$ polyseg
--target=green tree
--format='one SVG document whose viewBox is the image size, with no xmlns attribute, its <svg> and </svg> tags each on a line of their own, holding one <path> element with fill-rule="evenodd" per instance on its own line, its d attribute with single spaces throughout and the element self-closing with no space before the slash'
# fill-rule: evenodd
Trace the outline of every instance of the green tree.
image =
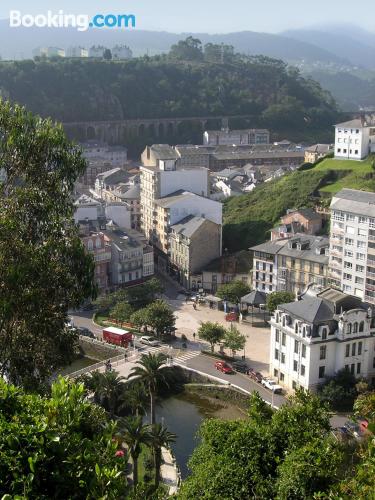
<svg viewBox="0 0 375 500">
<path fill-rule="evenodd" d="M 133 367 L 129 376 L 130 378 L 137 377 L 144 383 L 148 391 L 150 399 L 150 422 L 152 426 L 155 422 L 155 400 L 157 392 L 158 383 L 161 382 L 166 381 L 165 368 L 166 356 L 161 353 L 154 354 L 150 353 L 147 355 L 143 354 L 140 359 L 137 366 Z"/>
<path fill-rule="evenodd" d="M 0 497 L 53 499 L 108 498 L 120 498 L 124 495 L 126 480 L 123 473 L 127 458 L 116 455 L 117 443 L 112 440 L 115 430 L 114 423 L 108 423 L 106 415 L 103 409 L 87 401 L 83 385 L 60 378 L 52 385 L 51 395 L 47 397 L 26 393 L 21 389 L 6 383 L 0 378 L 0 477 Z"/>
<path fill-rule="evenodd" d="M 319 395 L 322 401 L 324 401 L 328 403 L 332 409 L 341 410 L 351 410 L 357 393 L 356 386 L 357 381 L 354 375 L 352 375 L 348 370 L 344 369 L 339 371 L 332 377 L 327 379 L 325 383 L 319 388 Z"/>
<path fill-rule="evenodd" d="M 234 304 L 239 304 L 241 297 L 242 297 L 250 292 L 250 287 L 246 284 L 241 281 L 232 281 L 232 282 L 222 285 L 218 289 L 216 295 L 221 298 L 229 301 Z"/>
<path fill-rule="evenodd" d="M 136 327 L 140 329 L 145 328 L 147 332 L 147 327 L 149 324 L 149 316 L 147 308 L 143 308 L 134 312 L 130 317 L 130 322 L 134 324 Z"/>
<path fill-rule="evenodd" d="M 146 411 L 148 405 L 149 399 L 144 383 L 137 380 L 133 382 L 129 382 L 126 387 L 126 389 L 122 395 L 120 399 L 121 399 L 120 409 L 130 409 L 131 413 L 135 416 L 144 415 Z"/>
<path fill-rule="evenodd" d="M 255 420 L 258 424 L 262 424 L 270 421 L 273 414 L 272 407 L 263 400 L 257 391 L 251 393 L 249 400 L 249 405 L 248 414 L 249 418 Z"/>
<path fill-rule="evenodd" d="M 174 328 L 176 319 L 174 315 L 173 311 L 169 305 L 164 301 L 159 299 L 147 306 L 147 310 L 148 324 L 155 332 L 158 337 L 165 333 L 170 333 L 173 328 Z"/>
<path fill-rule="evenodd" d="M 138 483 L 138 459 L 141 452 L 141 448 L 142 444 L 148 444 L 149 440 L 149 426 L 144 424 L 143 424 L 141 415 L 137 417 L 128 417 L 119 419 L 120 436 L 128 446 L 133 465 L 133 484 L 135 489 Z"/>
<path fill-rule="evenodd" d="M 272 313 L 276 310 L 279 305 L 282 304 L 292 302 L 296 299 L 295 298 L 294 294 L 290 292 L 278 291 L 277 292 L 273 292 L 268 294 L 266 300 L 266 307 L 269 312 Z"/>
<path fill-rule="evenodd" d="M 148 443 L 152 450 L 154 463 L 155 475 L 155 487 L 158 488 L 160 481 L 160 470 L 162 462 L 162 447 L 166 448 L 170 446 L 176 439 L 176 435 L 168 431 L 162 424 L 157 423 L 150 427 L 149 435 L 149 439 Z"/>
<path fill-rule="evenodd" d="M 204 45 L 204 59 L 209 62 L 218 63 L 226 63 L 231 62 L 235 59 L 234 54 L 234 47 L 230 45 L 220 44 L 216 44 L 208 43 Z"/>
<path fill-rule="evenodd" d="M 108 371 L 103 373 L 101 377 L 100 384 L 98 388 L 98 392 L 105 406 L 108 410 L 111 418 L 114 418 L 117 409 L 122 395 L 125 390 L 125 381 L 124 377 L 118 375 L 118 373 L 114 371 Z"/>
<path fill-rule="evenodd" d="M 106 48 L 103 53 L 103 59 L 107 61 L 113 60 L 112 59 L 112 54 L 110 49 Z"/>
<path fill-rule="evenodd" d="M 117 320 L 117 321 L 124 322 L 128 322 L 133 312 L 133 308 L 132 307 L 129 303 L 125 302 L 119 302 L 111 309 L 110 313 L 110 317 Z"/>
<path fill-rule="evenodd" d="M 198 330 L 198 337 L 203 340 L 208 341 L 211 347 L 211 351 L 214 352 L 214 346 L 223 340 L 226 333 L 226 329 L 218 323 L 208 322 L 202 322 Z"/>
<path fill-rule="evenodd" d="M 170 48 L 169 56 L 171 59 L 175 59 L 189 61 L 200 61 L 203 59 L 202 44 L 200 40 L 189 35 L 185 40 L 181 40 L 176 44 L 172 45 L 171 50 Z"/>
<path fill-rule="evenodd" d="M 76 334 L 64 326 L 69 308 L 78 307 L 85 298 L 94 298 L 96 291 L 93 281 L 94 261 L 86 252 L 80 240 L 73 219 L 73 206 L 71 194 L 76 178 L 84 172 L 86 165 L 79 148 L 66 139 L 62 127 L 32 115 L 17 105 L 13 106 L 0 101 L 0 143 L 1 165 L 7 178 L 0 186 L 0 376 L 5 374 L 11 382 L 34 389 L 41 384 L 58 368 L 72 361 L 76 342 Z"/>
<path fill-rule="evenodd" d="M 375 423 L 375 391 L 372 391 L 359 395 L 354 404 L 354 411 L 357 417 L 363 417 L 367 419 L 371 423 Z"/>
<path fill-rule="evenodd" d="M 246 342 L 246 336 L 241 333 L 236 326 L 232 326 L 226 330 L 224 338 L 224 347 L 229 348 L 232 352 L 232 356 L 234 357 L 236 352 L 244 349 Z"/>
</svg>

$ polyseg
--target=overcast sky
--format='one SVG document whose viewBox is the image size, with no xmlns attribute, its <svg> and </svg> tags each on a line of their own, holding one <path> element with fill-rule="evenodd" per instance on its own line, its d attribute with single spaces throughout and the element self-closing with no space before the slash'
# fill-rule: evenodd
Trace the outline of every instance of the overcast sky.
<svg viewBox="0 0 375 500">
<path fill-rule="evenodd" d="M 0 0 L 0 18 L 9 18 L 9 10 L 19 10 L 23 13 L 35 14 L 62 9 L 67 13 L 83 13 L 91 15 L 98 13 L 119 13 L 136 15 L 138 29 L 178 32 L 198 32 L 221 33 L 246 30 L 270 32 L 277 32 L 287 29 L 326 24 L 352 23 L 374 32 L 374 0 L 358 0 L 354 3 L 350 0 L 185 0 L 38 0 Z"/>
</svg>

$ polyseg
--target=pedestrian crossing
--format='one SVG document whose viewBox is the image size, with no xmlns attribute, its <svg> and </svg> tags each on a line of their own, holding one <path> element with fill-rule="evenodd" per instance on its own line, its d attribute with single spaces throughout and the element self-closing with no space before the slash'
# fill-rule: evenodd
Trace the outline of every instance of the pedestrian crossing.
<svg viewBox="0 0 375 500">
<path fill-rule="evenodd" d="M 189 360 L 201 354 L 201 352 L 200 351 L 190 350 L 188 351 L 180 351 L 180 353 L 175 356 L 176 363 L 177 362 L 181 362 L 185 363 Z"/>
</svg>

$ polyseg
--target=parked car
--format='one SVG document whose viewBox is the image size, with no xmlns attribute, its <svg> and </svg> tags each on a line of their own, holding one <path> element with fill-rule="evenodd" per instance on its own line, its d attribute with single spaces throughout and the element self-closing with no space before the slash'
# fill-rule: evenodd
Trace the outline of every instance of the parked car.
<svg viewBox="0 0 375 500">
<path fill-rule="evenodd" d="M 217 361 L 214 366 L 215 366 L 216 369 L 226 374 L 231 374 L 233 373 L 233 369 L 227 363 L 223 361 Z"/>
<path fill-rule="evenodd" d="M 240 361 L 235 361 L 232 363 L 232 367 L 234 371 L 241 373 L 247 373 L 248 371 L 248 367 L 246 363 L 247 362 L 242 361 L 238 360 Z"/>
<path fill-rule="evenodd" d="M 261 383 L 263 379 L 263 377 L 261 373 L 259 372 L 257 372 L 250 368 L 248 371 L 248 374 L 252 380 L 253 379 L 256 382 Z"/>
<path fill-rule="evenodd" d="M 140 342 L 143 344 L 151 346 L 159 346 L 159 341 L 155 337 L 149 336 L 143 336 L 140 338 Z"/>
<path fill-rule="evenodd" d="M 78 327 L 77 330 L 79 335 L 91 338 L 95 338 L 95 336 L 88 328 L 84 327 Z"/>
<path fill-rule="evenodd" d="M 275 393 L 281 393 L 282 391 L 282 387 L 275 382 L 274 380 L 266 378 L 263 378 L 261 382 L 264 387 L 274 392 Z"/>
</svg>

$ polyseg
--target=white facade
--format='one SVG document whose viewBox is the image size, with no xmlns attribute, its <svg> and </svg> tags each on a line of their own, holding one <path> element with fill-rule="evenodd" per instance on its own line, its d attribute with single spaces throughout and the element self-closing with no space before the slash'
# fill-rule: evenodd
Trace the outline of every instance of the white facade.
<svg viewBox="0 0 375 500">
<path fill-rule="evenodd" d="M 103 58 L 104 51 L 107 49 L 103 46 L 92 46 L 89 50 L 89 57 L 94 58 Z"/>
<path fill-rule="evenodd" d="M 340 159 L 361 160 L 367 157 L 368 154 L 375 151 L 375 126 L 368 126 L 362 119 L 356 119 L 336 125 L 335 126 L 335 146 L 334 151 L 335 157 Z"/>
<path fill-rule="evenodd" d="M 128 46 L 124 45 L 116 45 L 116 46 L 112 48 L 111 52 L 112 54 L 112 58 L 115 60 L 122 60 L 131 59 L 132 57 L 132 52 Z"/>
<path fill-rule="evenodd" d="M 89 141 L 82 144 L 83 151 L 83 155 L 86 159 L 91 160 L 96 160 L 100 159 L 103 163 L 107 163 L 114 167 L 121 167 L 125 165 L 127 161 L 127 148 L 120 146 L 110 146 L 104 143 L 99 143 L 95 141 Z"/>
<path fill-rule="evenodd" d="M 268 130 L 264 129 L 255 129 L 233 130 L 226 128 L 221 130 L 205 131 L 203 135 L 203 145 L 241 145 L 264 144 L 269 144 L 270 135 Z"/>
<path fill-rule="evenodd" d="M 370 303 L 375 304 L 375 193 L 344 189 L 332 197 L 331 208 L 331 217 L 329 263 L 329 274 L 331 284 L 347 293 L 352 294 Z"/>
<path fill-rule="evenodd" d="M 270 365 L 270 374 L 289 390 L 299 387 L 315 391 L 320 384 L 325 383 L 325 378 L 333 376 L 340 370 L 346 369 L 358 378 L 364 378 L 375 383 L 375 322 L 372 312 L 362 309 L 353 309 L 341 314 L 339 321 L 328 321 L 314 325 L 290 314 L 281 307 L 275 313 L 271 320 Z M 311 335 L 314 328 L 315 334 Z"/>
<path fill-rule="evenodd" d="M 169 219 L 168 224 L 172 225 L 177 223 L 187 216 L 191 215 L 203 217 L 208 220 L 220 225 L 222 224 L 222 204 L 210 199 L 198 196 L 192 193 L 184 193 L 184 196 L 171 203 L 169 206 Z"/>
<path fill-rule="evenodd" d="M 122 229 L 126 229 L 131 228 L 131 212 L 130 208 L 126 203 L 118 202 L 108 203 L 105 207 L 105 215 L 108 220 L 112 220 L 118 227 Z"/>
<path fill-rule="evenodd" d="M 154 273 L 154 255 L 152 247 L 149 247 L 149 246 L 144 249 L 143 254 L 143 277 L 147 277 L 153 275 Z"/>
<path fill-rule="evenodd" d="M 82 47 L 78 46 L 72 46 L 68 48 L 66 54 L 67 57 L 76 58 L 87 58 L 89 55 L 89 51 L 86 49 Z"/>
<path fill-rule="evenodd" d="M 203 168 L 197 169 L 177 170 L 165 171 L 161 171 L 159 175 L 159 188 L 160 190 L 158 196 L 161 198 L 167 196 L 172 193 L 182 189 L 196 194 L 200 196 L 208 196 L 209 192 L 209 183 L 208 170 Z"/>
<path fill-rule="evenodd" d="M 61 48 L 55 47 L 38 47 L 32 51 L 34 57 L 38 56 L 39 57 L 43 57 L 43 56 L 48 58 L 53 57 L 65 57 L 65 50 Z"/>
</svg>

